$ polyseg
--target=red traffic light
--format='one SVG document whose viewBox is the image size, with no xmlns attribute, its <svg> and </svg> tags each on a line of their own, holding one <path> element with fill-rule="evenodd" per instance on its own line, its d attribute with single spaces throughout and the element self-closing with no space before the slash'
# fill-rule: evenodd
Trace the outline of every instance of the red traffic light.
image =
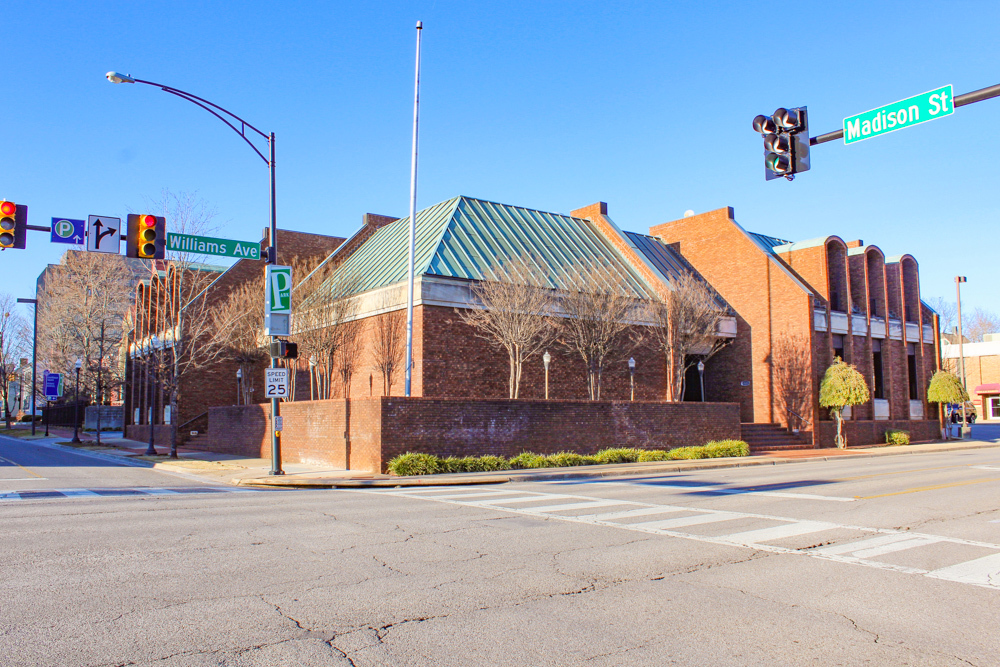
<svg viewBox="0 0 1000 667">
<path fill-rule="evenodd" d="M 0 203 L 0 213 L 5 217 L 9 216 L 13 217 L 16 211 L 16 204 L 12 202 L 4 201 Z"/>
<path fill-rule="evenodd" d="M 155 227 L 156 223 L 156 217 L 153 215 L 143 215 L 140 216 L 142 224 L 146 227 Z"/>
</svg>

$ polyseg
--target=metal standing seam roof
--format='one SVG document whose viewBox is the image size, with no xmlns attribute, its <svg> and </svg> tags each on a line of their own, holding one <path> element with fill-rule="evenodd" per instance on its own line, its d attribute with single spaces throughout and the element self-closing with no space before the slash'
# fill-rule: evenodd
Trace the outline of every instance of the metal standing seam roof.
<svg viewBox="0 0 1000 667">
<path fill-rule="evenodd" d="M 748 232 L 747 233 L 755 243 L 767 252 L 773 252 L 774 248 L 792 243 L 792 242 L 780 238 L 758 233 Z"/>
<path fill-rule="evenodd" d="M 486 271 L 500 260 L 521 256 L 533 257 L 545 262 L 551 288 L 565 287 L 560 275 L 565 269 L 596 262 L 612 267 L 638 295 L 651 293 L 645 280 L 588 220 L 460 196 L 435 205 L 416 213 L 415 274 L 448 277 L 469 280 L 483 280 Z M 382 227 L 339 267 L 338 274 L 347 271 L 361 276 L 360 293 L 406 280 L 407 273 L 409 217 L 405 217 Z M 307 308 L 325 296 L 333 279 L 329 278 L 302 304 Z"/>
</svg>

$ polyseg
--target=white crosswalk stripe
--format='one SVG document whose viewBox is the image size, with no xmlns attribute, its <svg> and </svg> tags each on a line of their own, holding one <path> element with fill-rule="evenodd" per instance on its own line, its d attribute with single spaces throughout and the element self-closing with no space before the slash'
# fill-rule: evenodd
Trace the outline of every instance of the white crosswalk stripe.
<svg viewBox="0 0 1000 667">
<path fill-rule="evenodd" d="M 972 540 L 889 529 L 837 524 L 830 522 L 738 512 L 607 499 L 576 495 L 515 491 L 459 491 L 454 486 L 416 489 L 359 490 L 355 493 L 391 495 L 468 507 L 648 533 L 721 545 L 755 549 L 773 553 L 803 555 L 825 560 L 935 578 L 1000 590 L 1000 545 Z M 881 556 L 932 545 L 946 543 L 991 550 L 998 553 L 931 570 L 877 560 Z M 857 533 L 856 537 L 831 546 L 794 548 L 770 543 L 836 529 Z M 758 528 L 719 535 L 680 532 L 683 528 L 701 526 L 704 533 L 717 532 L 725 522 L 738 519 L 765 524 Z M 606 512 L 579 515 L 567 514 L 572 511 L 615 506 L 627 508 Z M 684 512 L 684 516 L 633 522 L 629 519 Z M 525 505 L 532 502 L 547 503 L 533 507 Z"/>
</svg>

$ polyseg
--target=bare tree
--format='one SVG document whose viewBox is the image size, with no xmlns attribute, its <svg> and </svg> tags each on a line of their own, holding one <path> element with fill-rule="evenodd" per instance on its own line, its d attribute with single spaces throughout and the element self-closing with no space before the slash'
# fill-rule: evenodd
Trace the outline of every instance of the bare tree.
<svg viewBox="0 0 1000 667">
<path fill-rule="evenodd" d="M 939 324 L 941 333 L 948 333 L 954 328 L 957 322 L 957 307 L 956 302 L 950 302 L 941 297 L 936 297 L 930 304 L 933 310 L 937 312 L 939 319 Z"/>
<path fill-rule="evenodd" d="M 775 392 L 784 419 L 790 428 L 808 429 L 811 421 L 805 416 L 809 411 L 812 396 L 811 369 L 811 358 L 808 338 L 802 335 L 785 332 L 777 337 L 772 347 L 771 358 Z"/>
<path fill-rule="evenodd" d="M 963 335 L 968 338 L 971 342 L 982 342 L 986 334 L 993 333 L 1000 333 L 1000 318 L 994 312 L 980 308 L 976 308 L 970 314 L 963 317 Z"/>
<path fill-rule="evenodd" d="M 263 275 L 242 284 L 230 293 L 223 302 L 212 311 L 213 325 L 219 337 L 219 343 L 222 347 L 221 357 L 237 363 L 241 374 L 240 393 L 243 404 L 250 404 L 254 382 L 261 365 L 268 357 L 265 347 L 266 343 L 263 333 L 264 319 L 264 308 L 262 296 L 264 292 Z"/>
<path fill-rule="evenodd" d="M 300 355 L 313 358 L 316 394 L 319 399 L 331 398 L 333 394 L 333 379 L 338 373 L 338 353 L 342 347 L 351 346 L 358 333 L 356 326 L 349 326 L 356 318 L 358 304 L 354 296 L 357 292 L 361 281 L 359 276 L 325 269 L 322 266 L 297 285 L 292 294 L 293 323 L 292 329 L 300 347 Z M 343 373 L 344 367 L 342 363 L 339 370 Z"/>
<path fill-rule="evenodd" d="M 529 257 L 519 256 L 484 270 L 484 280 L 474 284 L 471 289 L 473 295 L 479 302 L 479 307 L 457 311 L 462 321 L 474 327 L 477 337 L 484 339 L 493 347 L 507 351 L 509 363 L 509 398 L 518 398 L 523 366 L 524 362 L 542 351 L 551 341 L 555 331 L 551 318 L 555 297 L 549 286 L 549 276 L 539 268 L 540 263 Z"/>
<path fill-rule="evenodd" d="M 50 366 L 69 373 L 79 358 L 82 363 L 84 385 L 92 388 L 92 396 L 101 407 L 110 394 L 124 382 L 123 351 L 126 317 L 132 301 L 134 274 L 121 256 L 70 251 L 64 255 L 62 264 L 50 274 L 40 298 L 39 320 L 43 333 L 41 344 Z M 101 413 L 98 409 L 96 439 L 100 443 Z"/>
<path fill-rule="evenodd" d="M 382 313 L 373 319 L 372 330 L 372 345 L 373 367 L 381 373 L 383 384 L 383 396 L 390 396 L 395 376 L 404 363 L 406 328 L 406 316 L 404 310 L 397 309 Z M 395 301 L 389 292 L 383 292 L 380 303 L 379 311 L 395 305 Z M 403 292 L 401 287 L 398 291 Z"/>
<path fill-rule="evenodd" d="M 602 372 L 607 363 L 614 358 L 626 356 L 638 341 L 627 331 L 642 313 L 645 304 L 634 293 L 621 275 L 606 265 L 593 263 L 566 270 L 562 277 L 564 288 L 558 292 L 558 304 L 564 315 L 558 322 L 558 337 L 565 347 L 579 354 L 585 366 L 588 390 L 591 400 L 600 400 Z"/>
<path fill-rule="evenodd" d="M 652 324 L 648 330 L 665 358 L 667 371 L 666 400 L 676 402 L 683 401 L 685 375 L 688 369 L 700 361 L 706 361 L 724 346 L 728 340 L 718 336 L 719 325 L 727 314 L 710 287 L 696 276 L 690 273 L 683 273 L 671 282 L 669 290 L 665 290 L 649 301 L 648 318 Z"/>
<path fill-rule="evenodd" d="M 3 402 L 3 411 L 7 429 L 11 427 L 10 405 L 11 399 L 11 387 L 10 382 L 18 371 L 20 359 L 27 349 L 26 340 L 27 327 L 26 323 L 16 311 L 16 299 L 7 293 L 0 293 L 0 398 Z"/>
<path fill-rule="evenodd" d="M 338 327 L 339 331 L 340 345 L 335 356 L 335 369 L 340 381 L 345 399 L 350 397 L 351 383 L 355 372 L 359 364 L 359 360 L 362 350 L 362 334 L 364 327 L 364 322 L 358 319 L 342 322 Z"/>
</svg>

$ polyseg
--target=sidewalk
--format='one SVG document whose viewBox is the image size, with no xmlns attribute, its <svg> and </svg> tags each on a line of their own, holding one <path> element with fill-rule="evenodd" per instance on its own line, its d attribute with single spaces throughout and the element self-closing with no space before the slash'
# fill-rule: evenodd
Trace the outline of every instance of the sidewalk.
<svg viewBox="0 0 1000 667">
<path fill-rule="evenodd" d="M 579 479 L 653 474 L 698 470 L 786 464 L 816 460 L 832 460 L 943 452 L 1000 447 L 1000 442 L 980 440 L 952 441 L 893 447 L 850 448 L 845 450 L 827 448 L 768 452 L 745 457 L 604 465 L 478 473 L 463 473 L 402 477 L 298 463 L 283 463 L 284 476 L 270 476 L 270 459 L 242 457 L 180 447 L 177 460 L 166 457 L 169 448 L 157 446 L 158 456 L 145 456 L 148 444 L 123 438 L 121 433 L 107 432 L 101 434 L 102 445 L 97 446 L 94 433 L 80 433 L 81 445 L 70 445 L 72 429 L 50 426 L 50 437 L 44 437 L 44 426 L 34 438 L 28 433 L 16 437 L 48 446 L 70 449 L 82 454 L 129 465 L 148 467 L 197 477 L 209 482 L 236 485 L 290 488 L 348 488 L 492 484 L 516 481 L 537 481 L 575 478 Z"/>
</svg>

